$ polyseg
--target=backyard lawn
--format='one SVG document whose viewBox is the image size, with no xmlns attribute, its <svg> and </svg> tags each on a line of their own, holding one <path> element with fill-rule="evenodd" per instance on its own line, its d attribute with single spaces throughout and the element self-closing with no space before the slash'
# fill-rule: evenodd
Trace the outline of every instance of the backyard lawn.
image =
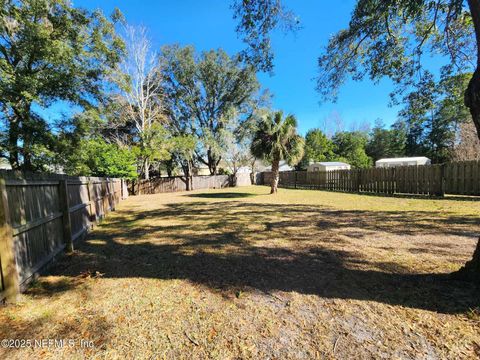
<svg viewBox="0 0 480 360">
<path fill-rule="evenodd" d="M 0 339 L 74 339 L 76 346 L 11 349 L 0 349 L 0 358 L 50 357 L 55 358 L 173 358 L 264 359 L 358 358 L 441 359 L 474 358 L 480 356 L 480 293 L 470 284 L 452 280 L 446 275 L 457 269 L 471 257 L 480 231 L 480 202 L 459 198 L 434 200 L 357 195 L 317 191 L 280 189 L 277 195 L 268 195 L 269 187 L 249 187 L 130 197 L 82 242 L 77 244 L 74 254 L 61 259 L 23 294 L 19 304 L 0 308 Z"/>
</svg>

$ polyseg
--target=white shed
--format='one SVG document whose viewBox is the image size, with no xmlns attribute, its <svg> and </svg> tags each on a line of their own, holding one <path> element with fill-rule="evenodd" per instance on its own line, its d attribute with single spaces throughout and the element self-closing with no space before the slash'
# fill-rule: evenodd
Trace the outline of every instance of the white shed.
<svg viewBox="0 0 480 360">
<path fill-rule="evenodd" d="M 377 160 L 375 163 L 375 167 L 380 168 L 392 167 L 403 166 L 408 166 L 431 165 L 431 160 L 426 157 L 405 157 L 403 158 L 389 158 Z"/>
<path fill-rule="evenodd" d="M 5 159 L 0 159 L 0 169 L 7 170 L 12 170 L 12 168 L 9 162 Z"/>
<path fill-rule="evenodd" d="M 294 169 L 292 166 L 288 165 L 288 163 L 287 162 L 282 160 L 282 161 L 279 162 L 279 170 L 280 172 L 289 171 L 293 171 Z M 266 168 L 262 171 L 266 171 L 268 172 L 272 171 L 272 168 L 270 164 L 268 167 L 264 167 Z"/>
<path fill-rule="evenodd" d="M 308 172 L 321 172 L 337 170 L 348 170 L 352 167 L 349 164 L 341 162 L 317 162 L 310 164 L 307 169 Z"/>
</svg>

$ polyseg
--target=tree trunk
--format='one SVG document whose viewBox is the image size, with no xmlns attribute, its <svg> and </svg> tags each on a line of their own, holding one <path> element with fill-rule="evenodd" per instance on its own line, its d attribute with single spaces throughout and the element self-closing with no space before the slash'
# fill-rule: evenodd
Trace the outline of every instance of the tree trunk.
<svg viewBox="0 0 480 360">
<path fill-rule="evenodd" d="M 31 144 L 31 140 L 29 135 L 25 133 L 23 148 L 23 163 L 22 170 L 27 171 L 34 171 L 32 161 Z"/>
<path fill-rule="evenodd" d="M 185 180 L 186 190 L 189 191 L 193 189 L 192 169 L 193 167 L 191 161 L 186 160 L 182 165 L 183 170 L 185 178 Z"/>
<path fill-rule="evenodd" d="M 26 118 L 23 121 L 23 141 L 22 148 L 21 152 L 23 156 L 23 160 L 22 169 L 24 171 L 33 171 L 32 156 L 32 128 L 31 123 L 30 125 L 31 120 L 27 121 Z M 27 113 L 25 111 L 25 117 L 28 117 Z"/>
<path fill-rule="evenodd" d="M 207 163 L 210 173 L 210 175 L 216 175 L 217 173 L 218 166 L 221 160 L 221 157 L 219 157 L 215 156 L 211 150 L 212 149 L 208 149 L 207 152 Z"/>
<path fill-rule="evenodd" d="M 480 72 L 478 66 L 470 80 L 469 84 L 465 93 L 465 105 L 468 107 L 477 131 L 477 135 L 480 140 Z"/>
<path fill-rule="evenodd" d="M 480 237 L 473 255 L 472 259 L 468 262 L 457 272 L 453 274 L 454 278 L 464 280 L 468 280 L 476 283 L 480 286 Z"/>
<path fill-rule="evenodd" d="M 207 162 L 210 174 L 211 175 L 215 175 L 216 170 L 215 167 L 215 162 L 212 156 L 212 153 L 210 147 L 207 151 Z"/>
<path fill-rule="evenodd" d="M 9 161 L 13 170 L 25 170 L 32 171 L 31 156 L 31 127 L 29 123 L 31 104 L 25 101 L 20 101 L 12 107 L 13 114 L 10 120 L 8 138 Z M 22 163 L 20 160 L 20 154 L 22 157 Z M 21 144 L 19 144 L 19 140 L 21 140 Z"/>
<path fill-rule="evenodd" d="M 188 190 L 193 190 L 193 177 L 192 173 L 193 169 L 193 165 L 191 161 L 188 161 L 188 176 L 187 180 L 188 186 Z"/>
<path fill-rule="evenodd" d="M 278 189 L 279 175 L 279 160 L 274 160 L 272 163 L 272 174 L 271 189 L 270 194 L 274 194 L 277 193 Z"/>
<path fill-rule="evenodd" d="M 480 140 L 480 70 L 479 72 L 480 65 L 477 64 L 477 68 L 474 73 L 470 81 L 467 89 L 465 93 L 465 104 L 469 109 L 474 123 L 477 130 L 477 134 Z M 480 238 L 472 258 L 456 275 L 462 278 L 474 281 L 480 283 Z"/>
<path fill-rule="evenodd" d="M 18 142 L 18 138 L 19 128 L 17 120 L 11 120 L 10 125 L 8 139 L 9 162 L 13 170 L 18 170 L 20 167 L 19 161 Z"/>
<path fill-rule="evenodd" d="M 174 166 L 174 162 L 173 159 L 169 159 L 171 160 L 166 161 L 166 169 L 168 177 L 172 177 L 173 173 Z"/>
<path fill-rule="evenodd" d="M 149 161 L 147 157 L 146 159 L 145 157 L 143 166 L 144 170 L 144 178 L 145 180 L 149 180 L 150 176 L 149 169 Z"/>
<path fill-rule="evenodd" d="M 255 164 L 256 160 L 254 159 L 251 163 L 251 171 L 250 175 L 251 185 L 256 185 L 256 179 Z"/>
<path fill-rule="evenodd" d="M 217 171 L 217 168 L 214 162 L 210 167 L 210 175 L 216 175 Z"/>
<path fill-rule="evenodd" d="M 477 47 L 477 64 L 476 69 L 470 81 L 465 94 L 465 104 L 469 109 L 474 123 L 477 130 L 477 134 L 480 140 L 480 0 L 467 0 L 474 25 Z M 471 260 L 457 273 L 460 277 L 480 283 L 480 238 L 477 244 L 476 249 Z"/>
</svg>

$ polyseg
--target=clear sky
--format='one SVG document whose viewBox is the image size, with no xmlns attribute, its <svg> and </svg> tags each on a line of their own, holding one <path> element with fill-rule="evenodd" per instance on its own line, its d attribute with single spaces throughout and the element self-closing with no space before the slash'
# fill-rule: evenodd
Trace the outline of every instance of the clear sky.
<svg viewBox="0 0 480 360">
<path fill-rule="evenodd" d="M 269 89 L 273 94 L 273 108 L 297 115 L 300 131 L 303 135 L 309 128 L 318 127 L 332 131 L 337 127 L 329 118 L 341 117 L 344 129 L 349 130 L 366 122 L 373 124 L 376 118 L 381 118 L 388 126 L 395 121 L 398 108 L 388 107 L 389 96 L 392 86 L 388 79 L 376 85 L 369 81 L 359 82 L 348 82 L 341 90 L 338 102 L 319 104 L 319 96 L 315 89 L 315 78 L 317 74 L 317 59 L 330 36 L 347 25 L 354 6 L 355 0 L 320 1 L 316 0 L 289 0 L 284 3 L 300 17 L 302 28 L 295 34 L 285 34 L 280 31 L 273 34 L 273 47 L 275 54 L 275 68 L 273 76 L 266 74 L 258 74 L 263 87 Z M 236 22 L 232 19 L 231 1 L 221 0 L 182 0 L 176 1 L 156 0 L 74 0 L 73 5 L 91 9 L 99 8 L 109 15 L 116 6 L 122 11 L 128 22 L 134 25 L 143 25 L 148 27 L 153 44 L 159 48 L 165 44 L 178 43 L 182 45 L 192 44 L 198 51 L 221 47 L 233 55 L 245 46 L 239 39 L 235 31 Z"/>
</svg>

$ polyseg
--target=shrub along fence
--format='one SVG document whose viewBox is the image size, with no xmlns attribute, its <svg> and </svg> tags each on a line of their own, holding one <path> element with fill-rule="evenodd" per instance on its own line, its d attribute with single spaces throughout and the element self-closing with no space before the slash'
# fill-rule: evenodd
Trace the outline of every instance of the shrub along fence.
<svg viewBox="0 0 480 360">
<path fill-rule="evenodd" d="M 157 177 L 146 180 L 141 180 L 133 186 L 135 194 L 150 194 L 174 192 L 187 191 L 187 179 L 184 177 L 177 176 L 179 177 Z M 190 190 L 203 189 L 216 189 L 235 186 L 243 186 L 251 184 L 250 175 L 242 173 L 235 176 L 231 175 L 193 176 Z"/>
<path fill-rule="evenodd" d="M 84 236 L 88 230 L 109 212 L 114 210 L 117 203 L 128 196 L 126 184 L 122 179 L 116 179 L 93 177 L 72 177 L 54 174 L 23 173 L 8 171 L 0 171 L 0 257 L 1 269 L 0 299 L 14 299 L 20 290 L 24 288 L 30 279 L 63 250 L 71 251 L 76 240 Z"/>
<path fill-rule="evenodd" d="M 356 192 L 386 194 L 408 194 L 436 196 L 442 196 L 446 194 L 467 195 L 480 195 L 480 161 L 466 161 L 434 165 L 414 166 L 408 166 L 392 168 L 382 168 L 339 170 L 324 172 L 291 171 L 280 173 L 279 186 L 292 188 L 317 189 L 350 192 Z M 269 184 L 272 177 L 272 172 L 264 172 L 260 178 L 259 184 Z"/>
</svg>

